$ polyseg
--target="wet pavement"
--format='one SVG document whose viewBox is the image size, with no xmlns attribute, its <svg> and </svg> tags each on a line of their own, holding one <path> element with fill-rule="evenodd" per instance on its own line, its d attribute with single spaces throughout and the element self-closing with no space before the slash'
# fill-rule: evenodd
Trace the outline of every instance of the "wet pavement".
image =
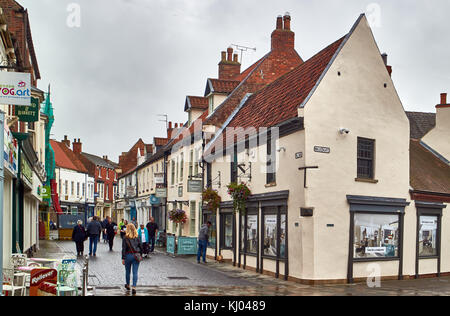
<svg viewBox="0 0 450 316">
<path fill-rule="evenodd" d="M 171 257 L 159 249 L 148 259 L 144 259 L 139 268 L 138 295 L 149 296 L 338 296 L 450 296 L 450 277 L 426 279 L 397 281 L 383 281 L 380 288 L 369 288 L 366 283 L 345 285 L 328 285 L 310 286 L 282 280 L 234 267 L 230 264 L 218 263 L 210 261 L 206 264 L 198 264 L 194 256 Z M 89 261 L 89 285 L 94 287 L 94 293 L 98 296 L 121 296 L 126 295 L 123 285 L 125 278 L 124 267 L 121 262 L 121 239 L 117 238 L 115 243 L 113 252 L 109 252 L 109 247 L 102 242 L 98 244 L 97 257 L 91 257 Z M 41 241 L 41 250 L 36 256 L 51 258 L 76 258 L 75 244 L 71 242 L 55 241 Z M 79 258 L 77 268 L 81 271 L 83 260 Z M 84 249 L 89 250 L 87 241 Z"/>
</svg>

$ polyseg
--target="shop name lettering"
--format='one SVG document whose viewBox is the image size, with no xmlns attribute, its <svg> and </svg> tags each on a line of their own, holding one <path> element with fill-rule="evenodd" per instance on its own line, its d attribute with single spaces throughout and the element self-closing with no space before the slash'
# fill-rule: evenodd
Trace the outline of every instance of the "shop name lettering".
<svg viewBox="0 0 450 316">
<path fill-rule="evenodd" d="M 41 282 L 42 280 L 53 277 L 54 273 L 54 271 L 49 271 L 49 272 L 39 275 L 32 279 L 31 283 L 34 285 L 35 285 Z"/>
<path fill-rule="evenodd" d="M 1 96 L 13 96 L 26 97 L 30 97 L 30 90 L 28 89 L 19 89 L 16 91 L 14 86 L 8 85 L 0 85 L 0 88 Z"/>
</svg>

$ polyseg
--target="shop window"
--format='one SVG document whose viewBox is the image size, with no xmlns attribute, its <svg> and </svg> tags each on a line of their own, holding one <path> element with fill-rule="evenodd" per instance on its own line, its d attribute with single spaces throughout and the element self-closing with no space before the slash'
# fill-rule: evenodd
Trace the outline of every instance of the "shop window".
<svg viewBox="0 0 450 316">
<path fill-rule="evenodd" d="M 354 216 L 354 259 L 363 258 L 371 259 L 374 258 L 398 258 L 399 232 L 399 215 L 372 214 L 360 213 L 356 213 Z"/>
<path fill-rule="evenodd" d="M 287 226 L 286 218 L 287 220 L 285 209 L 278 207 L 268 207 L 263 210 L 263 231 L 262 235 L 263 239 L 262 241 L 263 255 L 271 257 L 284 258 L 286 257 L 285 244 L 286 246 L 286 224 Z"/>
<path fill-rule="evenodd" d="M 370 139 L 358 138 L 357 153 L 357 177 L 363 179 L 374 179 L 374 159 L 375 141 Z"/>
<path fill-rule="evenodd" d="M 209 236 L 209 243 L 210 241 L 209 248 L 215 249 L 216 247 L 217 234 L 217 230 L 216 215 L 214 214 L 210 214 L 205 222 L 210 221 L 212 225 L 210 226 L 208 234 Z"/>
<path fill-rule="evenodd" d="M 264 255 L 269 256 L 277 256 L 277 228 L 278 224 L 277 219 L 277 215 L 273 214 L 275 215 L 264 215 L 264 236 L 263 251 Z"/>
<path fill-rule="evenodd" d="M 438 216 L 419 216 L 419 237 L 418 239 L 419 257 L 423 257 L 438 256 L 438 250 L 437 235 L 439 227 L 439 220 Z"/>
<path fill-rule="evenodd" d="M 245 230 L 242 234 L 242 236 L 245 240 L 243 242 L 244 248 L 244 252 L 250 254 L 257 254 L 258 250 L 258 215 L 256 214 L 247 214 L 246 219 L 246 224 L 245 224 L 243 219 L 243 224 L 246 225 Z"/>
<path fill-rule="evenodd" d="M 235 145 L 234 152 L 232 157 L 232 161 L 230 165 L 230 182 L 233 183 L 237 183 L 238 179 L 238 161 L 237 152 L 237 148 Z"/>
<path fill-rule="evenodd" d="M 233 213 L 227 213 L 225 214 L 221 214 L 221 247 L 225 249 L 232 249 L 233 247 Z"/>
</svg>

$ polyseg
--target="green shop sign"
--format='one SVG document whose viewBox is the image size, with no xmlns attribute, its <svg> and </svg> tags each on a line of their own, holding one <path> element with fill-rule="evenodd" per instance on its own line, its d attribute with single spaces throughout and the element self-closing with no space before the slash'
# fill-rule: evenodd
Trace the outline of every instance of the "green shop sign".
<svg viewBox="0 0 450 316">
<path fill-rule="evenodd" d="M 167 246 L 167 253 L 175 254 L 175 236 L 167 236 L 166 242 Z"/>
<path fill-rule="evenodd" d="M 31 98 L 31 105 L 29 106 L 16 106 L 16 114 L 19 118 L 20 121 L 25 122 L 35 122 L 39 120 L 39 99 L 35 98 Z"/>
<path fill-rule="evenodd" d="M 44 186 L 41 191 L 42 195 L 41 195 L 43 199 L 51 199 L 51 187 L 49 186 Z"/>
<path fill-rule="evenodd" d="M 177 254 L 182 255 L 192 255 L 197 254 L 197 238 L 187 237 L 178 237 L 178 249 Z"/>
<path fill-rule="evenodd" d="M 27 179 L 31 184 L 33 181 L 33 171 L 30 165 L 26 159 L 25 160 L 24 156 L 21 156 L 21 172 L 24 178 Z"/>
</svg>

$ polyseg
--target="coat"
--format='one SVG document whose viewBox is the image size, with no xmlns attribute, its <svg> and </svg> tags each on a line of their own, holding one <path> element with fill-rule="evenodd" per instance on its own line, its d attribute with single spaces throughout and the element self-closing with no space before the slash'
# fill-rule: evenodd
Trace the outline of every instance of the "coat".
<svg viewBox="0 0 450 316">
<path fill-rule="evenodd" d="M 95 235 L 99 236 L 102 230 L 102 225 L 97 221 L 93 221 L 89 223 L 86 230 L 87 230 L 88 235 L 91 236 Z"/>
<path fill-rule="evenodd" d="M 78 225 L 74 227 L 72 235 L 72 240 L 75 242 L 84 242 L 86 239 L 87 235 L 84 226 L 83 226 Z"/>
<path fill-rule="evenodd" d="M 148 243 L 149 241 L 149 236 L 147 228 L 144 228 L 144 232 L 146 241 L 144 242 Z M 138 236 L 141 243 L 143 242 L 142 239 L 142 232 L 140 227 L 137 232 L 138 232 Z"/>
</svg>

